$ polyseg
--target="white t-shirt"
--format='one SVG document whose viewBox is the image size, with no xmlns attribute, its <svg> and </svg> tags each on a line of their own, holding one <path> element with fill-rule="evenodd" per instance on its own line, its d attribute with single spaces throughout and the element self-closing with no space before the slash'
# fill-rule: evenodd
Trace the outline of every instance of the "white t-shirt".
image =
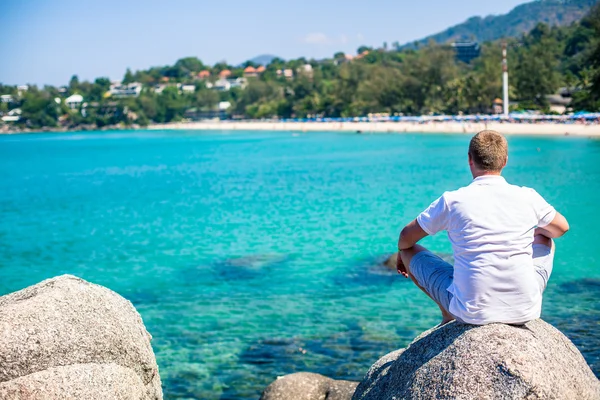
<svg viewBox="0 0 600 400">
<path fill-rule="evenodd" d="M 535 277 L 532 255 L 532 246 L 535 228 L 547 226 L 554 219 L 556 212 L 535 190 L 508 184 L 502 176 L 485 175 L 474 179 L 470 185 L 454 191 L 446 192 L 417 217 L 417 222 L 430 236 L 445 229 L 452 244 L 455 261 L 453 283 L 447 290 L 453 294 L 449 309 L 452 314 L 467 323 L 481 325 L 494 322 L 511 323 L 522 323 L 540 317 L 541 312 L 542 294 Z"/>
</svg>

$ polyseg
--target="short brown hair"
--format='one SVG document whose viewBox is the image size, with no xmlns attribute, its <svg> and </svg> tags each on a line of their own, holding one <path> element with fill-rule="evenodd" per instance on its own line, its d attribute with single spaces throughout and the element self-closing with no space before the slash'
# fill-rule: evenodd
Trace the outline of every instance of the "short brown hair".
<svg viewBox="0 0 600 400">
<path fill-rule="evenodd" d="M 508 152 L 508 146 L 506 138 L 498 132 L 491 130 L 485 130 L 476 134 L 471 140 L 469 147 L 469 154 L 477 167 L 485 171 L 501 171 L 507 162 Z"/>
</svg>

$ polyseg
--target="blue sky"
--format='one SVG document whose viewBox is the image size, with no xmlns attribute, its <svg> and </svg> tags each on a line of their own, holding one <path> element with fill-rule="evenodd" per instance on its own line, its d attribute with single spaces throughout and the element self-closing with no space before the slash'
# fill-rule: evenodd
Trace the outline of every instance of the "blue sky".
<svg viewBox="0 0 600 400">
<path fill-rule="evenodd" d="M 271 54 L 286 58 L 306 57 L 324 58 L 338 51 L 355 53 L 359 45 L 381 45 L 384 41 L 405 43 L 435 33 L 475 15 L 502 14 L 527 0 L 408 0 L 331 1 L 323 0 L 283 1 L 268 0 L 238 1 L 172 0 L 168 2 L 155 0 L 57 0 L 1 0 L 0 5 L 0 82 L 6 84 L 65 84 L 74 73 L 82 80 L 92 80 L 100 76 L 121 79 L 126 68 L 145 69 L 151 66 L 173 64 L 178 58 L 197 55 L 203 62 L 212 64 L 222 60 L 237 64 L 261 54 Z"/>
</svg>

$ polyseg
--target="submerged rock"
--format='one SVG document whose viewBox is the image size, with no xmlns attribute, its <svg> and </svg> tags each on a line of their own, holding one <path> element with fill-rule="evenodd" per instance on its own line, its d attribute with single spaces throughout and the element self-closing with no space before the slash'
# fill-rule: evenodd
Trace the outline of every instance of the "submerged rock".
<svg viewBox="0 0 600 400">
<path fill-rule="evenodd" d="M 384 264 L 384 266 L 392 270 L 397 270 L 397 266 L 398 252 L 397 252 L 395 253 L 394 253 L 388 257 L 386 259 L 383 264 Z"/>
<path fill-rule="evenodd" d="M 356 382 L 332 379 L 319 374 L 303 372 L 299 372 L 278 378 L 265 389 L 260 399 L 263 400 L 350 400 L 358 383 Z"/>
<path fill-rule="evenodd" d="M 146 330 L 140 316 L 130 302 L 108 289 L 69 275 L 64 275 L 40 283 L 17 292 L 0 297 L 0 399 L 104 399 L 111 398 L 134 399 L 162 399 L 161 383 L 155 358 L 150 342 L 151 336 Z"/>
<path fill-rule="evenodd" d="M 219 262 L 218 265 L 225 267 L 243 268 L 250 269 L 259 269 L 272 266 L 275 266 L 288 261 L 288 257 L 280 254 L 257 254 L 255 255 L 251 255 L 239 257 L 228 258 Z"/>
<path fill-rule="evenodd" d="M 358 400 L 383 399 L 431 399 L 435 398 L 486 399 L 496 398 L 517 399 L 600 399 L 600 383 L 575 346 L 559 331 L 542 320 L 535 320 L 521 326 L 498 324 L 475 326 L 453 322 L 441 327 L 437 327 L 422 334 L 405 349 L 388 354 L 374 364 L 356 390 L 353 399 Z"/>
<path fill-rule="evenodd" d="M 224 279 L 229 280 L 241 280 L 258 279 L 270 273 L 274 269 L 280 268 L 291 260 L 288 256 L 280 254 L 257 254 L 238 257 L 233 257 L 217 261 L 213 265 L 215 272 Z"/>
</svg>

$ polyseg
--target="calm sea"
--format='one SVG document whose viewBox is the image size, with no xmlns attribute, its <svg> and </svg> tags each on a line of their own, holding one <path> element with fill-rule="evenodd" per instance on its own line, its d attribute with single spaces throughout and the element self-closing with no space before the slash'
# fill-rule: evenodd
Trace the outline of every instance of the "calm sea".
<svg viewBox="0 0 600 400">
<path fill-rule="evenodd" d="M 437 309 L 414 285 L 379 264 L 395 248 L 399 229 L 443 192 L 471 182 L 466 157 L 469 137 L 454 135 L 363 135 L 330 133 L 254 132 L 135 131 L 0 136 L 0 296 L 67 272 L 110 288 L 134 302 L 152 336 L 166 398 L 251 399 L 279 375 L 308 370 L 336 378 L 360 380 L 370 365 L 387 352 L 407 345 L 416 335 L 440 321 Z M 559 241 L 554 272 L 545 296 L 543 317 L 565 332 L 579 347 L 598 376 L 600 369 L 600 235 L 600 141 L 587 139 L 509 137 L 510 160 L 504 176 L 512 183 L 533 187 L 570 220 L 571 232 Z M 452 251 L 444 234 L 425 241 L 437 253 Z"/>
</svg>

